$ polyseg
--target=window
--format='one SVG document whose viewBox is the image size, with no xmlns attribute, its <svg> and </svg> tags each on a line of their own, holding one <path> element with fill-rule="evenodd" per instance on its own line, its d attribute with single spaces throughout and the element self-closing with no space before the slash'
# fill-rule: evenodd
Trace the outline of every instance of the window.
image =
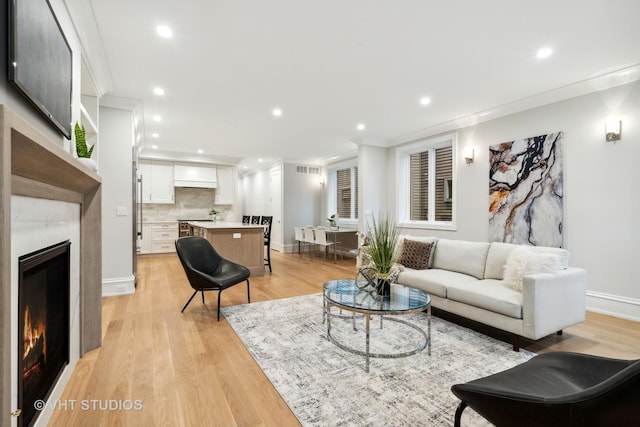
<svg viewBox="0 0 640 427">
<path fill-rule="evenodd" d="M 454 226 L 455 184 L 455 169 L 454 154 L 455 136 L 449 135 L 442 138 L 419 142 L 397 150 L 399 178 L 398 196 L 399 200 L 399 218 L 401 222 L 419 226 L 450 228 Z"/>
<path fill-rule="evenodd" d="M 356 220 L 359 214 L 358 201 L 358 170 L 357 166 L 345 166 L 330 170 L 329 191 L 329 215 L 336 213 L 336 218 L 344 220 Z"/>
</svg>

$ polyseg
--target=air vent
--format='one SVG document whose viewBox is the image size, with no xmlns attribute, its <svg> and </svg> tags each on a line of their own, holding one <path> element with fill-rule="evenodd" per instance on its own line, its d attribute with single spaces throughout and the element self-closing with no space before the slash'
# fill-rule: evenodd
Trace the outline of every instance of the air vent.
<svg viewBox="0 0 640 427">
<path fill-rule="evenodd" d="M 296 171 L 298 172 L 296 173 L 308 174 L 308 167 L 306 166 L 302 166 L 298 165 Z"/>
<path fill-rule="evenodd" d="M 307 173 L 316 175 L 320 174 L 320 168 L 318 167 L 309 167 L 309 172 Z"/>
</svg>

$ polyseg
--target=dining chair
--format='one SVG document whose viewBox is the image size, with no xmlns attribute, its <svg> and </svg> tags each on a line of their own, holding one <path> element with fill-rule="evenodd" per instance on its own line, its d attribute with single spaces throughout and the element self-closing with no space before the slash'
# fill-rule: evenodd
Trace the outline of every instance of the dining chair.
<svg viewBox="0 0 640 427">
<path fill-rule="evenodd" d="M 264 259 L 265 263 L 264 265 L 269 267 L 270 272 L 272 272 L 271 262 L 270 255 L 270 243 L 272 224 L 273 220 L 273 216 L 261 216 L 261 225 L 265 226 L 264 229 L 264 245 L 266 249 L 266 256 Z"/>
<path fill-rule="evenodd" d="M 319 246 L 323 248 L 323 264 L 326 260 L 326 254 L 330 246 L 333 246 L 335 251 L 334 242 L 327 241 L 327 235 L 325 229 L 315 229 L 315 245 Z"/>
<path fill-rule="evenodd" d="M 311 245 L 311 248 L 313 248 L 315 244 L 315 232 L 314 228 L 310 226 L 306 226 L 303 230 L 304 234 L 304 242 Z M 310 256 L 311 258 L 311 254 L 310 252 Z"/>
<path fill-rule="evenodd" d="M 244 225 L 250 224 L 251 216 L 247 215 L 243 215 L 242 220 L 242 224 L 246 224 Z"/>
<path fill-rule="evenodd" d="M 302 227 L 294 227 L 294 235 L 295 240 L 298 244 L 298 251 L 300 256 L 302 256 L 302 252 L 301 249 L 303 246 L 305 242 L 305 240 L 304 235 L 305 237 L 304 228 Z"/>
<path fill-rule="evenodd" d="M 259 225 L 261 217 L 259 216 L 251 216 L 251 224 L 254 225 Z"/>
</svg>

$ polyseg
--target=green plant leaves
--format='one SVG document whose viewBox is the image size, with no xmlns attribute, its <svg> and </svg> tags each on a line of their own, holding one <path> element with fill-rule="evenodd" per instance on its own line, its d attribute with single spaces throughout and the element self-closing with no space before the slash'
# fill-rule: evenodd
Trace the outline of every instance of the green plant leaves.
<svg viewBox="0 0 640 427">
<path fill-rule="evenodd" d="M 95 144 L 89 148 L 87 147 L 86 140 L 86 132 L 84 126 L 80 126 L 77 121 L 74 127 L 74 131 L 76 143 L 76 153 L 79 158 L 90 158 L 92 154 Z"/>
</svg>

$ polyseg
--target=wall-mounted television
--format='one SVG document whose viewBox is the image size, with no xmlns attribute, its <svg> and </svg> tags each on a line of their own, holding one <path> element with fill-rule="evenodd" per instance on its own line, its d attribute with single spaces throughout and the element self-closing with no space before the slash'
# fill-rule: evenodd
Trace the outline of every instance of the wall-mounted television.
<svg viewBox="0 0 640 427">
<path fill-rule="evenodd" d="M 69 140 L 71 136 L 72 104 L 72 51 L 48 0 L 9 0 L 8 20 L 9 28 L 9 52 L 8 69 L 9 81 Z"/>
</svg>

